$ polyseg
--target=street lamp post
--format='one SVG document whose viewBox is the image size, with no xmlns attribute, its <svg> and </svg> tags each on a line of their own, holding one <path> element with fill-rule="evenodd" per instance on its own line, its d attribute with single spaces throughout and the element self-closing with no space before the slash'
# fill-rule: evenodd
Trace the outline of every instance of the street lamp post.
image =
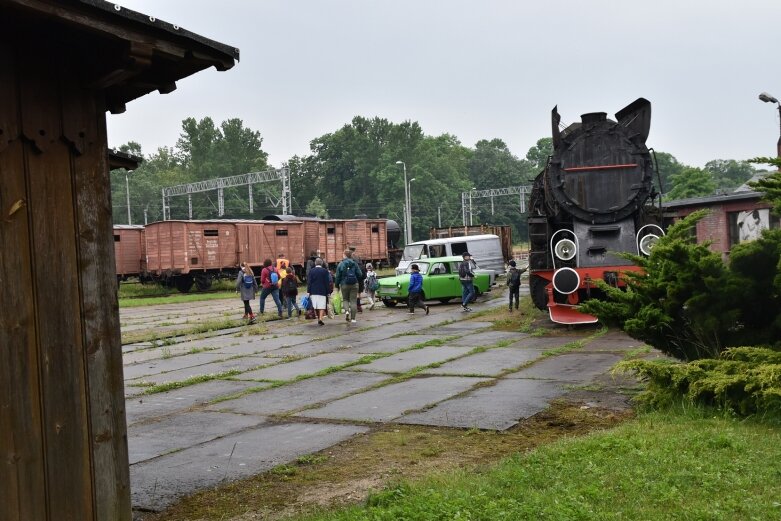
<svg viewBox="0 0 781 521">
<path fill-rule="evenodd" d="M 407 179 L 406 166 L 405 162 L 401 161 L 397 161 L 396 164 L 399 165 L 399 164 L 403 166 L 404 185 L 405 192 L 404 196 L 405 206 L 405 244 L 408 244 L 412 242 L 411 235 L 411 213 L 409 207 L 409 185 Z"/>
<path fill-rule="evenodd" d="M 130 204 L 129 187 L 128 174 L 132 172 L 133 171 L 128 171 L 127 169 L 125 173 L 126 183 L 126 193 L 127 213 L 127 217 L 128 225 L 132 224 L 131 219 L 131 211 Z"/>
<path fill-rule="evenodd" d="M 409 242 L 412 242 L 412 228 L 411 213 L 412 215 L 411 208 L 411 184 L 417 178 L 411 178 L 408 183 L 407 194 L 408 198 L 406 204 L 408 214 L 409 230 Z"/>
<path fill-rule="evenodd" d="M 469 195 L 469 225 L 472 226 L 473 224 L 473 219 L 472 198 L 472 192 L 476 190 L 473 186 L 470 190 Z"/>
<path fill-rule="evenodd" d="M 779 120 L 780 130 L 779 139 L 777 143 L 777 157 L 781 158 L 781 103 L 778 99 L 767 93 L 763 92 L 758 96 L 761 101 L 768 103 L 776 103 L 779 113 Z"/>
</svg>

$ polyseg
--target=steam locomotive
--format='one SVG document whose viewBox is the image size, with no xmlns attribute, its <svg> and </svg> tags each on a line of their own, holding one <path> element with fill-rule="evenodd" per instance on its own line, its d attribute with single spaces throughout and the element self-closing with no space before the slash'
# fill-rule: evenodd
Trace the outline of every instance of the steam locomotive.
<svg viewBox="0 0 781 521">
<path fill-rule="evenodd" d="M 567 324 L 592 323 L 597 321 L 596 317 L 579 312 L 578 304 L 589 298 L 598 298 L 601 293 L 594 282 L 599 279 L 615 287 L 624 287 L 622 272 L 639 270 L 632 262 L 615 255 L 622 251 L 646 256 L 663 232 L 660 225 L 661 212 L 651 204 L 657 195 L 653 182 L 654 166 L 651 153 L 646 145 L 651 119 L 651 103 L 640 98 L 617 112 L 615 122 L 603 112 L 583 114 L 580 121 L 560 130 L 560 116 L 555 106 L 552 112 L 552 131 L 553 151 L 544 170 L 537 176 L 533 184 L 528 221 L 530 240 L 529 270 L 531 296 L 538 309 L 548 309 L 552 321 Z"/>
</svg>

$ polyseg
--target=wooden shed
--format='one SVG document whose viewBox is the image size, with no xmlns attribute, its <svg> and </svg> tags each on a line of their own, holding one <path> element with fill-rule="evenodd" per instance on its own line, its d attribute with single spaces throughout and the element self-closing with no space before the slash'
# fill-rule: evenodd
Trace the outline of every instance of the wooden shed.
<svg viewBox="0 0 781 521">
<path fill-rule="evenodd" d="M 234 66 L 238 51 L 150 17 L 101 0 L 4 0 L 0 5 L 0 278 L 0 517 L 3 521 L 78 520 L 130 521 L 131 513 L 122 366 L 116 287 L 105 111 L 124 112 L 126 103 L 155 90 L 165 94 L 176 89 L 175 81 L 212 66 L 222 71 Z"/>
</svg>

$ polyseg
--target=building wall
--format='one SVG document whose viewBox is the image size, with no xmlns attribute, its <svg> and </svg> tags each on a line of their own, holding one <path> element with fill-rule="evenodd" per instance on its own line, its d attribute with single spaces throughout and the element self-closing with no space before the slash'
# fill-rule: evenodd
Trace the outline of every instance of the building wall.
<svg viewBox="0 0 781 521">
<path fill-rule="evenodd" d="M 762 210 L 771 208 L 771 205 L 764 201 L 757 195 L 757 199 L 746 199 L 734 201 L 712 202 L 665 209 L 664 214 L 667 225 L 675 222 L 699 209 L 707 209 L 711 212 L 700 220 L 696 225 L 697 243 L 710 242 L 710 249 L 715 252 L 721 253 L 724 259 L 727 260 L 731 248 L 737 241 L 730 229 L 730 221 L 731 215 L 741 212 L 750 212 L 754 210 Z M 771 227 L 779 227 L 779 217 L 771 215 Z"/>
<path fill-rule="evenodd" d="M 0 16 L 0 223 L 0 452 L 0 518 L 4 521 L 57 520 L 129 520 L 131 516 L 121 354 L 108 174 L 105 111 L 99 91 L 85 89 L 77 72 L 85 57 L 70 55 L 46 32 Z"/>
</svg>

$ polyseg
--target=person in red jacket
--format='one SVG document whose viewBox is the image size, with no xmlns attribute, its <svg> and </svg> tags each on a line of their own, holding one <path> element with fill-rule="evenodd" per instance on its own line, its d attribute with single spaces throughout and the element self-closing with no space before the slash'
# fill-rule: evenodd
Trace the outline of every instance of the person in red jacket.
<svg viewBox="0 0 781 521">
<path fill-rule="evenodd" d="M 264 314 L 266 296 L 267 297 L 270 293 L 278 309 L 278 316 L 282 319 L 282 305 L 280 300 L 278 283 L 280 279 L 279 273 L 273 265 L 271 259 L 265 259 L 263 268 L 261 271 L 261 291 L 259 299 L 260 314 Z"/>
</svg>

